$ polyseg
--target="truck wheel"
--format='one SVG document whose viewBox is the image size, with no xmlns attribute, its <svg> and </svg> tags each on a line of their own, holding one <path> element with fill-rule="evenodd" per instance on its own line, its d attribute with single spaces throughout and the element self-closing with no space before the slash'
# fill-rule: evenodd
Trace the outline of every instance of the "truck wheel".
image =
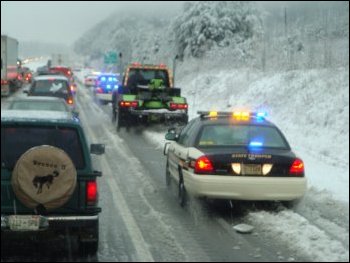
<svg viewBox="0 0 350 263">
<path fill-rule="evenodd" d="M 112 123 L 115 123 L 116 122 L 116 118 L 117 116 L 115 108 L 113 106 L 112 111 Z"/>
<path fill-rule="evenodd" d="M 166 186 L 169 187 L 171 186 L 171 176 L 170 174 L 168 161 L 167 160 L 166 168 L 166 172 L 165 176 Z"/>
<path fill-rule="evenodd" d="M 116 111 L 116 128 L 117 132 L 119 132 L 121 127 L 125 124 L 124 123 L 123 117 L 121 113 L 121 112 L 120 108 L 117 113 Z"/>
</svg>

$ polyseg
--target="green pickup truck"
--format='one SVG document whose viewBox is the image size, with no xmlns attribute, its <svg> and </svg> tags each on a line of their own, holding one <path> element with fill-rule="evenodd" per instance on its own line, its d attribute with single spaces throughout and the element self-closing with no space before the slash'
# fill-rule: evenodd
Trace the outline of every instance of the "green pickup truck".
<svg viewBox="0 0 350 263">
<path fill-rule="evenodd" d="M 76 237 L 79 245 L 79 250 L 84 254 L 95 255 L 98 249 L 99 227 L 99 215 L 101 209 L 98 205 L 98 195 L 97 178 L 103 173 L 93 170 L 90 154 L 104 154 L 104 144 L 92 144 L 89 150 L 83 129 L 78 120 L 71 113 L 62 112 L 6 110 L 1 112 L 1 245 L 12 239 L 25 239 L 29 236 L 42 237 L 56 237 L 68 232 L 72 236 Z"/>
</svg>

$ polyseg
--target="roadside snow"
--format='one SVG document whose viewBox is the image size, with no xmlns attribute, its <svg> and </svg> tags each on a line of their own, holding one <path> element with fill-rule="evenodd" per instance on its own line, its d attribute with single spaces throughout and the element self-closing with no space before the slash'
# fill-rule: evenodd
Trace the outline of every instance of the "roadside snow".
<svg viewBox="0 0 350 263">
<path fill-rule="evenodd" d="M 249 213 L 248 218 L 251 221 L 262 231 L 268 236 L 274 239 L 279 239 L 288 244 L 289 247 L 297 252 L 302 253 L 310 257 L 313 261 L 328 262 L 342 261 L 347 262 L 349 261 L 349 250 L 343 246 L 342 243 L 329 237 L 324 231 L 318 228 L 306 219 L 300 215 L 291 211 L 286 210 L 275 214 L 267 212 L 253 212 Z"/>
</svg>

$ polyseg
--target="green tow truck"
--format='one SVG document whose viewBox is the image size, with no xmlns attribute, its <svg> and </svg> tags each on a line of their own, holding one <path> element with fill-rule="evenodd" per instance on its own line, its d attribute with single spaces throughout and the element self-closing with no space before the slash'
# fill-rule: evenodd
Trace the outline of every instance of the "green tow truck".
<svg viewBox="0 0 350 263">
<path fill-rule="evenodd" d="M 125 71 L 122 85 L 118 90 L 113 93 L 112 100 L 112 121 L 116 123 L 117 131 L 122 127 L 127 128 L 138 125 L 147 125 L 151 123 L 172 123 L 187 124 L 188 120 L 188 106 L 186 98 L 182 97 L 180 89 L 173 87 L 173 80 L 170 70 L 164 65 L 143 65 L 138 63 L 134 63 L 127 66 Z"/>
</svg>

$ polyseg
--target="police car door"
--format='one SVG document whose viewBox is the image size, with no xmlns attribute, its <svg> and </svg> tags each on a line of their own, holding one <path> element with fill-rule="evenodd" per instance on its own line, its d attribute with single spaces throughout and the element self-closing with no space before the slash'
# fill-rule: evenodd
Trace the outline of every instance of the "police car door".
<svg viewBox="0 0 350 263">
<path fill-rule="evenodd" d="M 178 182 L 179 178 L 180 174 L 179 175 L 180 170 L 179 168 L 183 169 L 187 169 L 188 163 L 189 145 L 188 145 L 191 134 L 192 129 L 194 126 L 194 120 L 193 120 L 182 130 L 179 136 L 179 138 L 177 142 L 172 145 L 174 146 L 170 148 L 169 151 L 173 151 L 175 157 L 176 163 L 175 162 L 176 167 L 174 167 L 174 171 L 178 172 L 177 173 L 173 175 Z"/>
</svg>

